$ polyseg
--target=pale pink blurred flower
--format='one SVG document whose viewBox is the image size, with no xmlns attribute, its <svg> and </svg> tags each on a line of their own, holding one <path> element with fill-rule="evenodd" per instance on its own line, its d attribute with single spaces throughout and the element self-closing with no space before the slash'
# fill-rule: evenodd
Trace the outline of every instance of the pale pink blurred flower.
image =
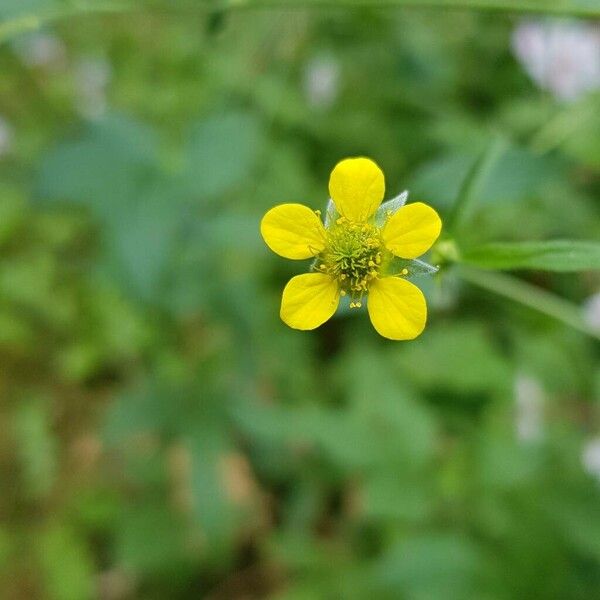
<svg viewBox="0 0 600 600">
<path fill-rule="evenodd" d="M 12 126 L 3 118 L 0 115 L 0 159 L 6 155 L 11 151 L 13 144 L 13 139 L 14 135 Z"/>
<path fill-rule="evenodd" d="M 582 453 L 582 463 L 586 472 L 600 481 L 600 437 L 589 440 L 584 447 Z"/>
<path fill-rule="evenodd" d="M 540 88 L 550 91 L 558 100 L 567 102 L 576 100 L 586 93 L 600 88 L 600 26 L 593 23 L 571 20 L 525 20 L 520 23 L 513 33 L 512 42 L 513 51 L 530 77 L 535 81 Z"/>
<path fill-rule="evenodd" d="M 600 291 L 587 299 L 584 304 L 584 318 L 586 323 L 592 331 L 600 333 Z"/>
<path fill-rule="evenodd" d="M 106 92 L 111 79 L 112 72 L 110 63 L 103 58 L 91 57 L 85 57 L 78 60 L 75 66 L 74 74 L 77 97 L 77 108 L 79 113 L 83 116 L 90 119 L 97 119 L 104 115 L 108 107 Z"/>
<path fill-rule="evenodd" d="M 62 40 L 55 35 L 47 32 L 35 32 L 19 36 L 12 44 L 14 51 L 23 63 L 29 67 L 45 68 L 51 70 L 57 70 L 65 67 L 66 63 L 67 54 L 65 46 Z"/>
<path fill-rule="evenodd" d="M 518 439 L 523 442 L 534 442 L 541 439 L 543 431 L 543 408 L 545 401 L 545 396 L 543 388 L 538 380 L 530 376 L 523 374 L 518 374 L 515 379 L 514 388 L 516 411 L 515 427 Z"/>
<path fill-rule="evenodd" d="M 309 104 L 314 108 L 323 109 L 330 108 L 334 103 L 339 93 L 340 69 L 338 62 L 334 58 L 327 56 L 318 56 L 309 60 L 304 69 L 303 86 L 305 95 Z"/>
</svg>

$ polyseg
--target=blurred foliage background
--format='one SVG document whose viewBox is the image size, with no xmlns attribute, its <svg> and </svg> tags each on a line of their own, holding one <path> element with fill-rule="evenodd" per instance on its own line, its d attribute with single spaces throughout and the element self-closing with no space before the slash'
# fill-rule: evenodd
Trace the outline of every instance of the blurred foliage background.
<svg viewBox="0 0 600 600">
<path fill-rule="evenodd" d="M 598 368 L 600 315 L 598 263 L 600 168 L 600 31 L 598 24 L 464 10 L 309 7 L 250 10 L 143 10 L 85 14 L 39 23 L 35 11 L 58 8 L 77 13 L 78 3 L 4 0 L 0 4 L 0 421 L 0 597 L 10 600 L 247 599 L 600 599 L 600 373 Z M 365 314 L 342 314 L 311 334 L 289 330 L 277 317 L 284 282 L 308 266 L 279 259 L 266 249 L 257 230 L 262 213 L 275 204 L 293 201 L 324 209 L 329 171 L 339 159 L 357 154 L 373 157 L 385 171 L 389 198 L 404 189 L 448 217 L 457 198 L 472 196 L 467 219 L 442 241 L 429 259 L 443 266 L 438 276 L 418 280 L 429 300 L 429 324 L 415 342 L 393 343 L 376 336 Z M 479 245 L 495 242 L 542 242 L 561 238 L 590 241 L 579 264 L 575 247 L 515 266 L 536 267 L 507 273 L 480 270 L 474 265 L 504 268 L 514 263 Z M 599 16 L 597 1 L 577 4 Z"/>
</svg>

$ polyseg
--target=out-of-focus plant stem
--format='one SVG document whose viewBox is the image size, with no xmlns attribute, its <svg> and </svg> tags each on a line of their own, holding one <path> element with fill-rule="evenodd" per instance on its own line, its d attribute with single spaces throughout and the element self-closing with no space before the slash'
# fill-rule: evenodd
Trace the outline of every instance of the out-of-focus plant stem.
<svg viewBox="0 0 600 600">
<path fill-rule="evenodd" d="M 600 334 L 592 329 L 585 321 L 581 310 L 576 305 L 553 294 L 507 274 L 486 271 L 461 265 L 456 267 L 461 278 L 471 284 L 503 296 L 560 321 L 569 326 L 599 340 Z"/>
<path fill-rule="evenodd" d="M 14 36 L 28 31 L 35 30 L 47 23 L 85 14 L 131 12 L 147 8 L 166 10 L 173 13 L 180 11 L 202 11 L 273 8 L 342 9 L 366 7 L 391 9 L 408 7 L 415 8 L 466 9 L 500 12 L 521 13 L 535 13 L 594 18 L 600 18 L 600 6 L 594 6 L 582 0 L 214 0 L 157 0 L 146 3 L 134 2 L 130 0 L 76 0 L 67 5 L 50 7 L 38 11 L 28 12 L 11 17 L 0 23 L 0 44 Z"/>
</svg>

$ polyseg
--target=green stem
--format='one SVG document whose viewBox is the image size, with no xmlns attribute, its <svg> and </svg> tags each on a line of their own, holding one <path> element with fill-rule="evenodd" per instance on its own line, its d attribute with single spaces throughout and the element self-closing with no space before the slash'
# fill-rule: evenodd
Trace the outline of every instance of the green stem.
<svg viewBox="0 0 600 600">
<path fill-rule="evenodd" d="M 506 274 L 480 270 L 464 266 L 457 266 L 458 272 L 462 279 L 472 284 L 520 303 L 543 314 L 558 320 L 567 325 L 597 339 L 600 339 L 600 333 L 592 330 L 586 323 L 579 307 L 551 293 L 511 276 Z"/>
<path fill-rule="evenodd" d="M 331 9 L 368 8 L 413 8 L 468 9 L 497 12 L 526 13 L 539 13 L 596 18 L 600 17 L 600 7 L 591 5 L 583 0 L 394 0 L 213 0 L 160 0 L 148 2 L 147 7 L 171 11 L 202 11 L 277 8 L 282 9 L 310 9 L 327 8 Z M 36 12 L 17 13 L 0 23 L 0 43 L 16 35 L 39 28 L 47 23 L 81 15 L 103 13 L 119 13 L 140 11 L 140 4 L 131 0 L 75 0 L 68 6 L 50 8 Z"/>
</svg>

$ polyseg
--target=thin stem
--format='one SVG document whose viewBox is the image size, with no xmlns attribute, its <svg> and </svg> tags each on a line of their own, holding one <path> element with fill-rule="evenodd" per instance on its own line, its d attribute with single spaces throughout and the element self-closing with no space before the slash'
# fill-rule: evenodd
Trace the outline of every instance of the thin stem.
<svg viewBox="0 0 600 600">
<path fill-rule="evenodd" d="M 147 7 L 171 12 L 184 11 L 201 11 L 278 8 L 283 9 L 310 9 L 326 8 L 331 9 L 366 8 L 419 8 L 468 9 L 497 12 L 524 13 L 535 13 L 596 18 L 600 17 L 600 7 L 591 5 L 580 0 L 549 0 L 546 4 L 536 0 L 217 0 L 213 1 L 203 0 L 158 0 L 149 2 Z M 80 0 L 67 7 L 46 9 L 35 12 L 25 11 L 21 14 L 17 12 L 0 24 L 0 43 L 16 35 L 39 28 L 48 23 L 80 15 L 100 13 L 119 13 L 140 11 L 140 4 L 129 0 Z"/>
<path fill-rule="evenodd" d="M 600 333 L 591 329 L 586 323 L 579 307 L 553 294 L 514 277 L 506 274 L 480 270 L 464 266 L 458 266 L 457 270 L 462 279 L 474 285 L 510 299 L 557 320 L 594 338 L 600 339 Z"/>
</svg>

